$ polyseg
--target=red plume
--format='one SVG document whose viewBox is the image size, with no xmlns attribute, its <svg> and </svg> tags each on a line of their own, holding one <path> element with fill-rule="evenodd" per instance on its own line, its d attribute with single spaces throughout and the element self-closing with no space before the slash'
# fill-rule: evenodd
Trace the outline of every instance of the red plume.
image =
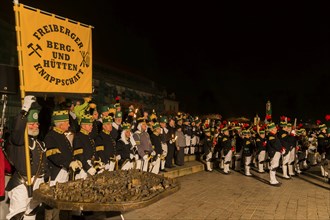
<svg viewBox="0 0 330 220">
<path fill-rule="evenodd" d="M 302 128 L 303 126 L 303 124 L 301 123 L 299 124 L 298 125 L 298 129 Z"/>
<path fill-rule="evenodd" d="M 115 99 L 117 103 L 120 101 L 119 95 L 118 97 L 117 95 Z"/>
<path fill-rule="evenodd" d="M 228 124 L 227 123 L 227 121 L 225 120 L 221 123 L 224 125 Z"/>
<path fill-rule="evenodd" d="M 288 122 L 292 121 L 291 120 L 288 116 L 287 121 Z"/>
<path fill-rule="evenodd" d="M 316 120 L 316 124 L 319 125 L 321 124 L 321 121 L 320 120 Z"/>
<path fill-rule="evenodd" d="M 285 118 L 285 116 L 281 116 L 280 119 L 281 121 L 285 121 L 286 116 Z"/>
<path fill-rule="evenodd" d="M 325 117 L 326 121 L 329 121 L 330 119 L 330 114 L 327 114 Z"/>
<path fill-rule="evenodd" d="M 272 118 L 271 115 L 267 114 L 266 117 L 267 120 L 270 120 Z"/>
</svg>

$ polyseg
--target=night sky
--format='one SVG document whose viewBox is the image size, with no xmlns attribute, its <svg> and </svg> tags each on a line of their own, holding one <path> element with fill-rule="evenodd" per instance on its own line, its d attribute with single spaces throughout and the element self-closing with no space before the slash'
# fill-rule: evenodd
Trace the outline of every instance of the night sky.
<svg viewBox="0 0 330 220">
<path fill-rule="evenodd" d="M 263 118 L 265 113 L 265 104 L 268 99 L 272 102 L 274 119 L 279 119 L 280 115 L 301 119 L 324 120 L 324 115 L 330 113 L 329 97 L 330 63 L 329 45 L 330 33 L 328 5 L 312 1 L 293 3 L 254 3 L 248 1 L 225 3 L 221 1 L 165 1 L 110 1 L 26 0 L 21 3 L 93 26 L 93 62 L 118 67 L 151 79 L 165 86 L 169 93 L 175 92 L 180 103 L 181 110 L 191 113 L 219 113 L 225 118 L 235 116 L 243 116 L 251 118 L 257 113 Z M 13 22 L 12 2 L 3 0 L 0 4 L 1 17 Z"/>
</svg>

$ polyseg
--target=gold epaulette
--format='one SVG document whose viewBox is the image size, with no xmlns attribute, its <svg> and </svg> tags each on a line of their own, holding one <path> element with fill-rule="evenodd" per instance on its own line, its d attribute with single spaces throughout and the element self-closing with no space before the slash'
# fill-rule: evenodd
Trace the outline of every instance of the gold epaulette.
<svg viewBox="0 0 330 220">
<path fill-rule="evenodd" d="M 246 141 L 246 143 L 247 145 L 251 143 L 250 141 Z"/>
<path fill-rule="evenodd" d="M 286 132 L 285 134 L 284 132 L 281 136 L 281 138 L 283 138 L 287 136 Z"/>
<path fill-rule="evenodd" d="M 257 141 L 259 141 L 257 142 L 261 141 L 258 137 L 256 140 Z"/>
<path fill-rule="evenodd" d="M 227 140 L 227 138 L 223 138 L 222 140 L 223 142 Z"/>
<path fill-rule="evenodd" d="M 275 138 L 276 137 L 270 136 L 269 135 L 269 140 L 274 140 Z"/>
<path fill-rule="evenodd" d="M 81 154 L 83 154 L 83 149 L 81 148 L 79 149 L 77 149 L 73 151 L 73 155 L 75 156 Z"/>
<path fill-rule="evenodd" d="M 61 153 L 59 149 L 57 148 L 52 148 L 54 149 L 50 149 L 46 151 L 46 157 L 48 157 L 52 155 L 59 154 Z"/>
<path fill-rule="evenodd" d="M 324 138 L 324 135 L 323 134 L 319 134 L 318 138 L 319 137 L 320 138 Z"/>
<path fill-rule="evenodd" d="M 96 147 L 96 151 L 104 151 L 104 147 L 105 146 L 101 145 Z"/>
</svg>

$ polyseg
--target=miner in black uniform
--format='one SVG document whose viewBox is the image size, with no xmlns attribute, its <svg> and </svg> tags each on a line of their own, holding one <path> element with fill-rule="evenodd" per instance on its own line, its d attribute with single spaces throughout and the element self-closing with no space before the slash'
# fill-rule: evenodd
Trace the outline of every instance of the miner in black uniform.
<svg viewBox="0 0 330 220">
<path fill-rule="evenodd" d="M 212 155 L 213 151 L 213 141 L 211 137 L 211 133 L 210 128 L 206 128 L 205 130 L 204 128 L 205 140 L 204 138 L 203 148 L 205 157 L 206 165 L 206 171 L 212 171 L 211 164 Z"/>
<path fill-rule="evenodd" d="M 118 154 L 116 148 L 116 140 L 112 137 L 111 133 L 113 120 L 111 116 L 110 116 L 103 117 L 103 121 L 102 130 L 96 139 L 96 147 L 99 151 L 97 152 L 102 152 L 99 156 L 101 157 L 101 161 L 105 164 L 105 170 L 114 171 L 116 167 L 117 169 L 118 167 L 118 161 L 120 160 L 120 156 L 116 156 L 120 154 Z"/>
<path fill-rule="evenodd" d="M 183 123 L 182 126 L 182 130 L 185 136 L 186 143 L 186 147 L 184 149 L 184 153 L 185 155 L 189 154 L 189 152 L 191 144 L 192 135 L 193 133 L 189 118 L 185 118 Z"/>
<path fill-rule="evenodd" d="M 156 153 L 156 155 L 155 155 L 151 158 L 149 168 L 149 172 L 151 172 L 157 174 L 159 173 L 160 169 L 160 156 L 161 156 L 163 152 L 162 143 L 161 131 L 162 131 L 160 124 L 157 122 L 156 121 L 153 125 L 153 132 L 150 136 L 150 138 L 152 145 L 153 148 Z"/>
<path fill-rule="evenodd" d="M 290 157 L 289 153 L 291 148 L 290 139 L 288 131 L 287 122 L 285 121 L 281 121 L 280 124 L 281 129 L 279 130 L 278 135 L 281 144 L 285 149 L 282 159 L 282 164 L 283 178 L 288 179 L 290 179 L 290 176 L 288 176 L 288 165 Z"/>
<path fill-rule="evenodd" d="M 167 128 L 168 130 L 167 137 L 168 135 L 169 139 L 167 142 L 167 147 L 168 151 L 165 160 L 165 168 L 171 168 L 175 167 L 173 164 L 173 159 L 175 155 L 175 151 L 176 147 L 175 142 L 175 134 L 176 130 L 175 125 L 175 121 L 173 117 L 170 117 L 169 119 Z"/>
<path fill-rule="evenodd" d="M 281 155 L 285 150 L 282 149 L 282 145 L 277 135 L 277 129 L 275 124 L 270 122 L 267 126 L 269 132 L 267 140 L 267 149 L 270 159 L 270 172 L 269 170 L 270 178 L 270 184 L 276 186 L 280 184 L 277 180 L 276 177 L 276 171 L 279 166 L 279 162 Z"/>
<path fill-rule="evenodd" d="M 233 141 L 231 140 L 235 137 L 231 137 L 229 133 L 229 130 L 227 126 L 224 126 L 221 130 L 222 133 L 221 138 L 218 139 L 218 142 L 220 142 L 220 146 L 222 154 L 221 158 L 223 158 L 223 162 L 224 172 L 225 174 L 229 174 L 230 172 L 230 165 L 232 158 L 233 151 L 235 150 L 234 146 L 232 145 Z"/>
<path fill-rule="evenodd" d="M 260 129 L 257 135 L 256 140 L 257 156 L 258 172 L 260 173 L 264 173 L 265 171 L 264 172 L 265 163 L 264 165 L 266 158 L 266 152 L 267 140 L 265 136 L 265 130 L 261 129 Z"/>
<path fill-rule="evenodd" d="M 94 139 L 90 136 L 93 126 L 93 119 L 91 115 L 83 115 L 81 119 L 80 127 L 80 131 L 75 136 L 73 142 L 73 151 L 74 159 L 81 162 L 82 168 L 79 173 L 75 177 L 75 179 L 86 178 L 88 174 L 94 176 L 98 171 L 102 171 L 104 168 L 104 164 L 101 159 L 100 154 L 102 154 L 104 149 L 100 148 L 96 148 Z"/>
<path fill-rule="evenodd" d="M 289 145 L 288 154 L 289 159 L 288 162 L 288 166 L 289 176 L 293 176 L 295 175 L 295 171 L 294 167 L 296 160 L 296 152 L 297 142 L 296 131 L 292 129 L 292 125 L 291 123 L 287 123 L 288 141 Z"/>
<path fill-rule="evenodd" d="M 318 143 L 317 150 L 321 157 L 321 165 L 320 167 L 321 171 L 321 175 L 324 177 L 328 176 L 329 174 L 326 170 L 326 157 L 330 157 L 329 153 L 330 144 L 329 139 L 327 133 L 327 127 L 325 124 L 321 124 L 320 126 L 319 124 L 319 135 L 318 133 L 317 139 Z"/>
<path fill-rule="evenodd" d="M 234 125 L 233 130 L 233 134 L 232 134 L 234 138 L 233 142 L 234 142 L 235 147 L 234 156 L 234 168 L 236 171 L 240 171 L 241 170 L 242 162 L 241 164 L 242 158 L 242 142 L 243 140 L 241 136 L 242 129 L 240 126 L 236 125 Z"/>
<path fill-rule="evenodd" d="M 120 152 L 120 158 L 121 158 L 119 163 L 121 167 L 122 170 L 136 169 L 138 167 L 136 166 L 141 166 L 141 161 L 139 161 L 139 158 L 137 152 L 137 147 L 133 145 L 131 137 L 131 125 L 128 123 L 123 123 L 122 125 L 122 129 L 121 138 L 117 141 L 116 148 L 118 152 L 119 154 Z"/>
<path fill-rule="evenodd" d="M 58 111 L 54 111 L 52 117 L 54 125 L 53 129 L 47 134 L 44 140 L 47 148 L 46 156 L 47 156 L 49 169 L 50 171 L 51 177 L 50 186 L 54 185 L 58 182 L 62 183 L 68 181 L 68 174 L 69 168 L 73 158 L 73 152 L 72 146 L 64 133 L 68 131 L 69 125 L 69 116 L 67 110 L 62 110 Z"/>
<path fill-rule="evenodd" d="M 27 128 L 30 154 L 31 174 L 32 190 L 38 189 L 40 184 L 44 182 L 44 178 L 48 182 L 49 172 L 48 174 L 46 155 L 46 148 L 44 142 L 40 141 L 37 137 L 39 133 L 38 111 L 34 109 L 30 110 L 31 104 L 37 99 L 33 96 L 25 96 L 23 106 L 20 114 L 15 119 L 14 129 L 9 138 L 9 144 L 7 147 L 9 157 L 15 168 L 15 171 L 8 183 L 5 190 L 8 191 L 8 196 L 10 200 L 9 208 L 9 212 L 6 217 L 8 219 L 35 219 L 37 210 L 40 205 L 40 201 L 37 201 L 28 196 L 28 190 L 25 184 L 27 180 L 26 159 L 24 140 L 25 129 Z"/>
<path fill-rule="evenodd" d="M 242 144 L 242 155 L 244 159 L 244 167 L 245 175 L 248 176 L 252 176 L 252 174 L 250 172 L 251 165 L 252 161 L 253 147 L 253 145 L 251 141 L 251 134 L 249 130 L 248 129 L 244 129 L 243 131 L 242 129 L 242 135 L 243 139 Z"/>
<path fill-rule="evenodd" d="M 71 143 L 69 139 L 67 138 L 66 133 L 70 127 L 69 122 L 69 114 L 67 110 L 55 110 L 52 115 L 52 119 L 54 126 L 47 134 L 44 140 L 47 148 L 46 155 L 48 163 L 48 167 L 50 171 L 51 180 L 50 181 L 50 186 L 54 186 L 57 182 L 62 183 L 69 181 L 69 173 L 70 167 L 73 167 L 74 169 L 79 168 L 81 164 L 73 160 L 73 151 Z M 46 209 L 45 212 L 46 219 L 59 218 L 59 209 Z"/>
<path fill-rule="evenodd" d="M 307 166 L 307 161 L 306 161 L 309 144 L 308 138 L 306 134 L 306 130 L 303 128 L 299 128 L 301 129 L 297 130 L 297 138 L 298 136 L 297 143 L 296 151 L 297 153 L 297 159 L 296 170 L 298 174 L 300 174 L 304 168 L 305 169 Z"/>
<path fill-rule="evenodd" d="M 122 112 L 118 111 L 117 110 L 114 117 L 114 121 L 112 123 L 112 129 L 111 134 L 113 138 L 117 141 L 119 138 L 120 140 L 121 129 L 122 131 L 121 127 L 122 121 Z"/>
<path fill-rule="evenodd" d="M 161 134 L 160 132 L 161 140 L 162 150 L 163 150 L 161 155 L 160 156 L 160 169 L 161 171 L 165 171 L 166 159 L 168 151 L 168 142 L 170 141 L 171 137 L 169 134 L 169 129 L 168 131 L 167 124 L 168 120 L 166 116 L 161 116 L 159 120 L 159 122 L 161 129 Z"/>
</svg>

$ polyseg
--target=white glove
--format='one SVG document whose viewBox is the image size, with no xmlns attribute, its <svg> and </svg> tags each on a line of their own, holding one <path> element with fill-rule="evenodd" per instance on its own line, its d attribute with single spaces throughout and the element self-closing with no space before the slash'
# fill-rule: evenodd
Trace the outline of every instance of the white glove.
<svg viewBox="0 0 330 220">
<path fill-rule="evenodd" d="M 139 155 L 137 154 L 134 156 L 136 161 L 137 160 L 139 159 Z"/>
<path fill-rule="evenodd" d="M 73 171 L 75 171 L 82 168 L 82 165 L 80 161 L 78 160 L 74 160 L 76 161 L 72 161 L 69 166 Z"/>
<path fill-rule="evenodd" d="M 91 162 L 91 160 L 87 160 L 87 162 L 89 166 L 93 166 Z"/>
<path fill-rule="evenodd" d="M 106 163 L 108 164 L 105 164 L 105 168 L 104 166 L 105 170 L 110 170 L 110 164 Z"/>
<path fill-rule="evenodd" d="M 96 169 L 92 167 L 88 169 L 90 170 L 86 171 L 91 175 L 93 175 L 91 176 L 95 175 L 96 171 Z"/>
<path fill-rule="evenodd" d="M 173 143 L 171 139 L 169 142 L 171 145 Z"/>
<path fill-rule="evenodd" d="M 98 171 L 97 174 L 103 173 L 105 169 L 102 169 Z"/>
<path fill-rule="evenodd" d="M 156 152 L 154 151 L 152 151 L 151 155 L 154 156 L 156 155 Z"/>
<path fill-rule="evenodd" d="M 27 113 L 31 107 L 32 103 L 36 101 L 36 97 L 31 95 L 27 95 L 29 96 L 25 96 L 24 98 L 23 107 L 22 105 L 22 110 L 26 111 Z"/>
<path fill-rule="evenodd" d="M 121 155 L 117 155 L 116 158 L 117 162 L 118 161 L 121 159 Z"/>
<path fill-rule="evenodd" d="M 133 159 L 134 157 L 134 155 L 132 154 L 130 154 L 130 159 Z"/>
<path fill-rule="evenodd" d="M 146 153 L 143 157 L 144 160 L 148 160 L 148 155 Z"/>
</svg>

